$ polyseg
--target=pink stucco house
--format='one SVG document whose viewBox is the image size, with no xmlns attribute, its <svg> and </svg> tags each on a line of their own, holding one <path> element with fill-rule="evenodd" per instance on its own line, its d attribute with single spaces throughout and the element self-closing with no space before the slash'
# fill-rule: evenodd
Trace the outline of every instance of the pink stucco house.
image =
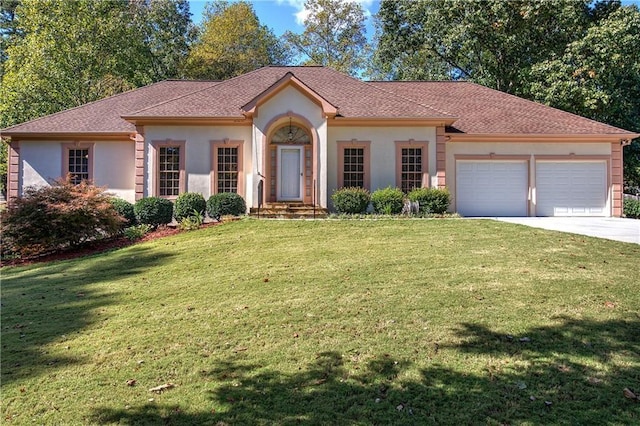
<svg viewBox="0 0 640 426">
<path fill-rule="evenodd" d="M 342 186 L 360 186 L 372 190 L 394 185 L 406 191 L 414 187 L 449 187 L 453 200 L 451 210 L 467 216 L 621 216 L 622 206 L 622 147 L 640 135 L 467 82 L 364 82 L 324 67 L 267 67 L 224 81 L 165 81 L 4 129 L 1 135 L 10 139 L 9 197 L 19 196 L 27 185 L 47 185 L 54 179 L 69 173 L 108 187 L 112 193 L 132 202 L 146 196 L 176 197 L 181 191 L 200 192 L 206 197 L 218 192 L 232 191 L 243 195 L 249 207 L 257 207 L 259 202 L 304 204 L 331 209 L 330 194 Z"/>
</svg>

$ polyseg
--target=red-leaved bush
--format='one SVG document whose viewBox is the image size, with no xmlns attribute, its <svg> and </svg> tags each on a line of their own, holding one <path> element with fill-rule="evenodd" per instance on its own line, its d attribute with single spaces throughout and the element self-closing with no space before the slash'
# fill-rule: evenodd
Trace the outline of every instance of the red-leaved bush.
<svg viewBox="0 0 640 426">
<path fill-rule="evenodd" d="M 50 186 L 25 189 L 23 196 L 13 200 L 9 208 L 2 213 L 2 247 L 3 255 L 10 253 L 26 257 L 38 255 L 77 245 L 87 241 L 111 237 L 117 234 L 125 224 L 125 220 L 118 214 L 104 188 L 94 186 L 89 182 L 84 181 L 79 184 L 72 184 L 68 178 L 59 180 Z"/>
</svg>

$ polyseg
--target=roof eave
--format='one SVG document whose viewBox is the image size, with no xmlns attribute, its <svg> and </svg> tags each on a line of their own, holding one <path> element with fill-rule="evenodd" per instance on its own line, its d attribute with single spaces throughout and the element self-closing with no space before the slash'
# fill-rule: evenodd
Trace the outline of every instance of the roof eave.
<svg viewBox="0 0 640 426">
<path fill-rule="evenodd" d="M 243 125 L 250 124 L 253 122 L 246 117 L 240 115 L 238 116 L 216 117 L 193 117 L 171 116 L 140 116 L 132 115 L 126 116 L 122 115 L 121 118 L 137 126 L 144 125 L 169 125 L 173 124 L 182 125 L 209 125 L 213 124 L 222 125 Z"/>
<path fill-rule="evenodd" d="M 629 141 L 640 136 L 640 134 L 626 132 L 622 133 L 570 133 L 558 134 L 524 133 L 461 133 L 445 132 L 447 142 L 499 142 L 503 141 L 514 142 L 562 142 L 569 141 L 592 142 L 620 142 Z"/>
<path fill-rule="evenodd" d="M 452 124 L 459 118 L 449 117 L 364 117 L 341 117 L 339 116 L 328 122 L 332 125 L 356 126 L 359 125 L 377 127 L 389 127 L 412 126 L 445 127 Z"/>
<path fill-rule="evenodd" d="M 89 140 L 117 140 L 128 139 L 135 133 L 134 131 L 86 132 L 78 131 L 80 132 L 31 132 L 19 131 L 15 132 L 11 131 L 7 132 L 4 130 L 0 136 L 9 138 L 13 140 L 31 140 L 35 139 L 62 140 L 76 139 Z"/>
</svg>

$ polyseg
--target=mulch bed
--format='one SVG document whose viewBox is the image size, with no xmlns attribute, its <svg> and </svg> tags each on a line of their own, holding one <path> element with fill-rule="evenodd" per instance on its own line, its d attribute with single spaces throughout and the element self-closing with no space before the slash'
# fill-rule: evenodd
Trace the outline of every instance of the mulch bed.
<svg viewBox="0 0 640 426">
<path fill-rule="evenodd" d="M 106 240 L 89 242 L 73 248 L 66 250 L 31 258 L 21 258 L 5 260 L 0 261 L 0 267 L 9 266 L 20 266 L 63 260 L 72 259 L 82 257 L 129 246 L 143 242 L 151 241 L 183 232 L 179 228 L 169 227 L 160 227 L 155 230 L 148 233 L 142 238 L 138 240 L 132 241 L 124 237 Z M 201 228 L 218 225 L 218 222 L 204 223 Z"/>
</svg>

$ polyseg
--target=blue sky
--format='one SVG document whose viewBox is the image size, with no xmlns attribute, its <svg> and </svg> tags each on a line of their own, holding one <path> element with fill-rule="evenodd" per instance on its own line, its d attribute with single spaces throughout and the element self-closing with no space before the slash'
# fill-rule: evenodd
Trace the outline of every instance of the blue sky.
<svg viewBox="0 0 640 426">
<path fill-rule="evenodd" d="M 282 35 L 285 31 L 290 30 L 296 33 L 300 33 L 305 30 L 302 24 L 304 17 L 304 0 L 250 0 L 253 5 L 260 22 L 273 30 L 276 36 Z M 369 16 L 367 28 L 367 35 L 370 39 L 375 32 L 370 17 L 379 10 L 380 0 L 355 0 L 362 4 L 365 9 L 366 16 Z M 206 1 L 202 0 L 189 0 L 190 5 L 190 9 L 194 23 L 200 23 Z"/>
</svg>

